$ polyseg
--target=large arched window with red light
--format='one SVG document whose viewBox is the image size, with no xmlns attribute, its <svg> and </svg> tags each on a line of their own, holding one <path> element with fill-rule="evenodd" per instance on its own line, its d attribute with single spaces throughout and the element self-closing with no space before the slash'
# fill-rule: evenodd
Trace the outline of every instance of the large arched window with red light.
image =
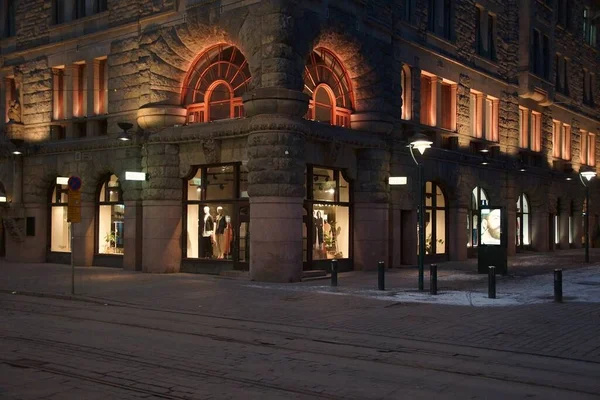
<svg viewBox="0 0 600 400">
<path fill-rule="evenodd" d="M 182 93 L 182 104 L 186 106 L 188 111 L 187 122 L 192 123 L 206 122 L 231 118 L 243 117 L 242 94 L 247 90 L 250 79 L 250 74 L 248 64 L 244 56 L 235 46 L 220 44 L 209 49 L 202 53 L 196 60 L 185 78 Z"/>
<path fill-rule="evenodd" d="M 304 92 L 310 96 L 309 108 L 306 118 L 321 122 L 339 126 L 349 127 L 353 104 L 353 93 L 350 78 L 337 57 L 325 48 L 317 48 L 310 54 L 306 63 L 304 77 Z"/>
</svg>

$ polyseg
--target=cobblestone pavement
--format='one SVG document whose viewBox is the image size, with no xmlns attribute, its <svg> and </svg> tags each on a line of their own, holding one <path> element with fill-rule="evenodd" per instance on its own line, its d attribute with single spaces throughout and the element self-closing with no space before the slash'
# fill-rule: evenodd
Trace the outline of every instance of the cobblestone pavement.
<svg viewBox="0 0 600 400">
<path fill-rule="evenodd" d="M 562 304 L 547 303 L 515 307 L 483 308 L 401 303 L 312 290 L 280 290 L 277 285 L 256 287 L 249 281 L 187 274 L 163 275 L 144 274 L 104 268 L 76 268 L 76 296 L 70 297 L 70 267 L 61 265 L 11 264 L 0 261 L 0 301 L 2 317 L 0 349 L 0 398 L 224 398 L 431 398 L 568 398 L 589 398 L 600 393 L 600 307 L 596 304 L 569 302 Z M 373 273 L 349 273 L 339 283 L 358 286 L 376 284 Z M 398 271 L 398 285 L 414 285 L 415 270 Z M 307 289 L 324 283 L 318 281 L 288 286 Z M 464 285 L 478 285 L 478 280 L 466 279 Z"/>
</svg>

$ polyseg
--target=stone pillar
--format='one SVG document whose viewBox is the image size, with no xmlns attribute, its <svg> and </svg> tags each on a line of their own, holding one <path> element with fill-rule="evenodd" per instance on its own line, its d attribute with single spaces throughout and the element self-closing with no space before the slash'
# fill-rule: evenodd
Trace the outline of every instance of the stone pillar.
<svg viewBox="0 0 600 400">
<path fill-rule="evenodd" d="M 143 218 L 142 271 L 147 272 L 164 273 L 179 272 L 182 255 L 181 243 L 182 227 L 182 180 L 179 176 L 179 149 L 177 145 L 157 143 L 149 143 L 142 165 L 147 165 L 148 181 L 144 183 L 143 198 Z"/>
<path fill-rule="evenodd" d="M 388 261 L 389 188 L 388 181 L 390 170 L 390 155 L 388 151 L 381 149 L 359 149 L 357 153 L 358 164 L 357 169 L 357 179 L 355 184 L 354 209 L 354 270 L 376 269 L 378 261 Z"/>
<path fill-rule="evenodd" d="M 541 252 L 545 252 L 550 250 L 549 245 L 550 236 L 551 232 L 549 232 L 550 227 L 549 224 L 549 213 L 540 206 L 539 211 L 532 214 L 532 244 L 534 249 Z"/>
<path fill-rule="evenodd" d="M 23 210 L 15 210 L 17 218 L 21 219 L 22 222 L 24 217 L 34 217 L 36 222 L 36 229 L 35 236 L 29 237 L 23 235 L 18 237 L 10 233 L 8 229 L 6 231 L 6 260 L 10 262 L 22 262 L 41 263 L 46 262 L 47 242 L 47 225 L 48 219 L 47 217 L 48 207 L 46 203 L 26 203 Z M 24 222 L 21 229 L 25 229 Z"/>
<path fill-rule="evenodd" d="M 304 124 L 299 115 L 304 115 L 308 102 L 307 96 L 299 92 L 283 89 L 259 89 L 252 96 L 245 99 L 245 106 L 253 116 L 251 122 L 251 133 L 248 138 L 248 176 L 250 203 L 250 275 L 253 280 L 281 282 L 292 282 L 301 280 L 303 261 L 302 256 L 303 242 L 302 238 L 303 206 L 305 195 L 304 181 L 305 161 L 304 147 L 305 147 Z M 272 107 L 277 107 L 291 116 L 268 114 L 263 112 Z M 265 235 L 265 231 L 273 234 Z"/>
<path fill-rule="evenodd" d="M 81 207 L 81 221 L 78 223 L 72 223 L 73 240 L 73 244 L 72 253 L 73 251 L 74 264 L 78 266 L 92 266 L 95 249 L 94 242 L 95 203 L 92 201 L 84 201 L 82 198 Z"/>
<path fill-rule="evenodd" d="M 143 229 L 143 209 L 141 200 L 136 200 L 134 201 L 125 201 L 124 232 L 124 246 L 123 269 L 133 271 L 142 271 Z"/>
<path fill-rule="evenodd" d="M 462 261 L 467 259 L 467 244 L 468 240 L 467 231 L 467 224 L 468 210 L 466 206 L 459 206 L 455 207 L 450 207 L 449 212 L 449 245 L 448 243 L 449 259 L 452 261 Z"/>
</svg>

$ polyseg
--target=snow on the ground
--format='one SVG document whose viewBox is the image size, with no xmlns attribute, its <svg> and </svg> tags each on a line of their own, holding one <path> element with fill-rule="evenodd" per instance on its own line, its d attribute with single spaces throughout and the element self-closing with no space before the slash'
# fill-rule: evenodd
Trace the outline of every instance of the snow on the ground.
<svg viewBox="0 0 600 400">
<path fill-rule="evenodd" d="M 497 277 L 496 299 L 488 298 L 486 279 L 478 290 L 450 291 L 439 290 L 437 295 L 430 295 L 427 287 L 425 292 L 420 292 L 414 289 L 390 289 L 383 291 L 369 289 L 349 288 L 344 288 L 341 281 L 339 287 L 331 287 L 327 285 L 315 286 L 289 285 L 272 285 L 252 284 L 248 287 L 277 289 L 285 291 L 306 292 L 334 295 L 350 295 L 395 302 L 457 305 L 481 307 L 504 306 L 514 306 L 552 302 L 554 293 L 553 273 L 548 274 L 517 278 Z M 590 267 L 588 268 L 563 270 L 563 302 L 577 302 L 600 303 L 600 267 Z M 438 287 L 442 286 L 445 281 L 473 281 L 479 275 L 456 274 L 438 278 Z"/>
</svg>

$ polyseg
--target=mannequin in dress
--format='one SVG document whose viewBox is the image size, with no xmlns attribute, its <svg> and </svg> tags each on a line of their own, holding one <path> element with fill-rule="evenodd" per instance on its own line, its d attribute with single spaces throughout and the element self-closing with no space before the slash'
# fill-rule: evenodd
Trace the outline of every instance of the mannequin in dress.
<svg viewBox="0 0 600 400">
<path fill-rule="evenodd" d="M 321 211 L 317 211 L 314 219 L 315 235 L 315 242 L 314 244 L 317 251 L 317 258 L 322 258 L 323 242 L 324 237 L 323 233 L 324 221 L 322 217 Z"/>
<path fill-rule="evenodd" d="M 214 254 L 217 258 L 221 259 L 224 257 L 225 243 L 224 235 L 227 224 L 226 223 L 226 218 L 223 214 L 223 209 L 220 205 L 217 209 L 217 213 L 215 225 L 215 243 L 216 245 L 214 250 Z"/>
<path fill-rule="evenodd" d="M 212 257 L 213 251 L 212 241 L 212 237 L 214 230 L 214 222 L 212 217 L 210 213 L 210 209 L 207 205 L 203 208 L 204 216 L 202 221 L 200 243 L 199 247 L 200 249 L 199 258 L 208 258 Z"/>
</svg>

